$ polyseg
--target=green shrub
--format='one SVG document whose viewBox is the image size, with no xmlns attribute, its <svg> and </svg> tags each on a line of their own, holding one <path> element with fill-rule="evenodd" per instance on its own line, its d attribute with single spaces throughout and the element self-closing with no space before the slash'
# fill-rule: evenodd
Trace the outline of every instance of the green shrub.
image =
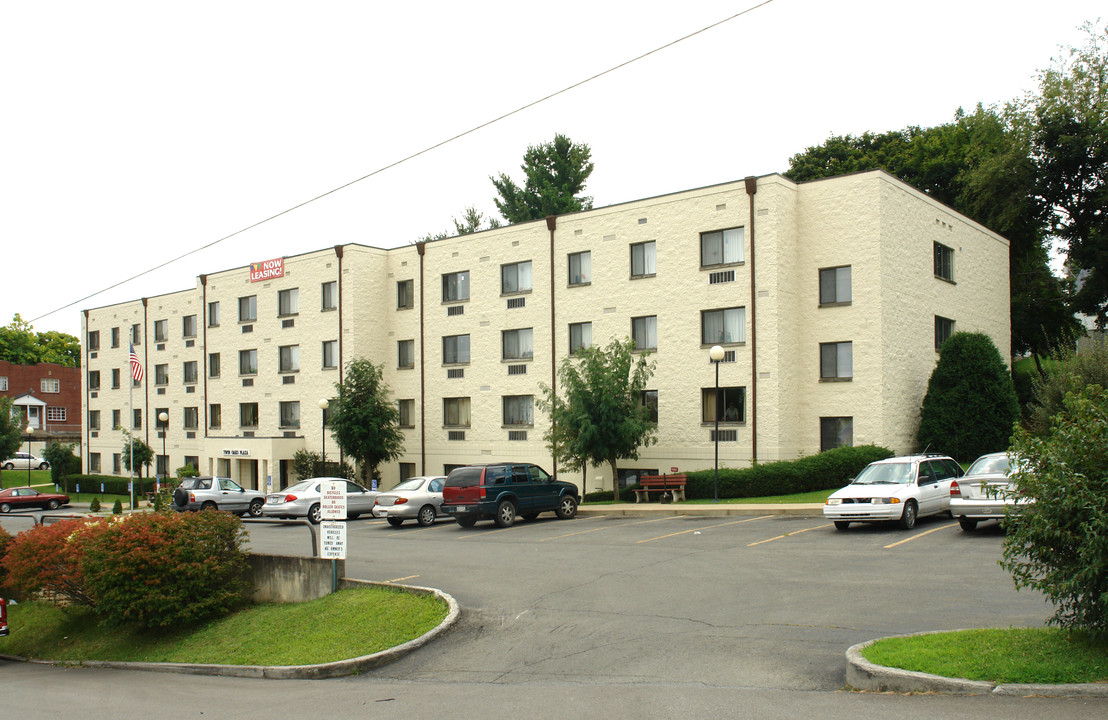
<svg viewBox="0 0 1108 720">
<path fill-rule="evenodd" d="M 82 461 L 73 453 L 73 445 L 64 445 L 56 441 L 48 444 L 43 453 L 43 457 L 50 465 L 51 479 L 54 484 L 60 485 L 65 477 L 79 473 Z"/>
<path fill-rule="evenodd" d="M 1007 449 L 1014 425 L 1021 415 L 1010 371 L 990 338 L 986 334 L 958 332 L 953 334 L 942 346 L 938 362 L 932 373 L 922 405 L 917 439 L 920 448 L 948 454 L 961 462 L 970 461 L 984 454 Z"/>
<path fill-rule="evenodd" d="M 189 477 L 196 477 L 200 475 L 198 471 L 192 464 L 187 464 L 175 470 L 176 477 L 179 479 Z"/>
<path fill-rule="evenodd" d="M 122 514 L 123 509 L 122 507 L 121 500 L 117 498 L 114 503 L 111 511 L 113 515 L 118 515 Z"/>
<path fill-rule="evenodd" d="M 108 528 L 85 546 L 81 566 L 88 586 L 97 599 L 96 611 L 111 623 L 132 625 L 148 630 L 187 625 L 231 612 L 246 603 L 248 598 L 246 535 L 239 518 L 223 512 L 181 513 L 154 512 L 134 514 L 108 524 Z"/>
<path fill-rule="evenodd" d="M 93 497 L 92 501 L 90 503 L 90 512 L 95 513 L 99 512 L 101 509 L 101 503 L 97 497 Z"/>
<path fill-rule="evenodd" d="M 1071 392 L 1079 393 L 1085 388 L 1094 384 L 1108 389 L 1108 342 L 1103 339 L 1091 339 L 1079 355 L 1071 349 L 1059 351 L 1053 355 L 1050 362 L 1044 364 L 1044 376 L 1036 374 L 1031 378 L 1033 400 L 1030 406 L 1029 428 L 1036 434 L 1043 435 L 1050 431 L 1052 417 L 1063 410 L 1066 396 Z"/>
<path fill-rule="evenodd" d="M 3 560 L 7 552 L 7 550 L 12 540 L 12 536 L 5 531 L 1 526 L 0 529 L 0 597 L 8 597 L 4 590 L 7 573 L 4 567 Z"/>
<path fill-rule="evenodd" d="M 792 461 L 780 461 L 762 464 L 758 463 L 748 468 L 719 468 L 719 497 L 724 498 L 744 498 L 801 493 L 842 487 L 869 463 L 894 455 L 889 449 L 872 445 L 841 447 Z M 714 498 L 714 469 L 687 472 L 686 498 Z"/>
<path fill-rule="evenodd" d="M 69 493 L 100 493 L 103 485 L 103 494 L 128 496 L 130 478 L 104 475 L 87 475 L 79 474 L 67 476 L 61 484 L 62 492 Z M 152 478 L 134 478 L 134 492 L 138 497 L 154 490 L 156 480 Z"/>
<path fill-rule="evenodd" d="M 1047 437 L 1038 437 L 1019 428 L 1011 450 L 1027 462 L 1013 477 L 1021 496 L 1031 501 L 1021 507 L 1018 515 L 1007 517 L 1002 564 L 1012 575 L 1017 588 L 1029 587 L 1042 593 L 1056 608 L 1050 623 L 1066 628 L 1085 630 L 1101 642 L 1108 641 L 1108 531 L 1108 392 L 1096 384 L 1079 393 L 1070 393 L 1063 402 L 1063 411 L 1054 417 Z"/>
<path fill-rule="evenodd" d="M 80 562 L 85 546 L 108 526 L 103 519 L 76 519 L 45 525 L 39 525 L 20 533 L 10 542 L 1 562 L 6 573 L 8 586 L 24 599 L 41 592 L 61 603 L 80 605 L 95 605 L 93 595 L 87 586 Z"/>
</svg>

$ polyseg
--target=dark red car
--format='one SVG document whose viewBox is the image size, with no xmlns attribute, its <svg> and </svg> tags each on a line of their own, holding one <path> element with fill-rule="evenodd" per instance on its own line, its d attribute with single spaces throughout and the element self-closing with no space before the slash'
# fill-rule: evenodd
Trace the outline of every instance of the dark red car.
<svg viewBox="0 0 1108 720">
<path fill-rule="evenodd" d="M 7 513 L 14 509 L 38 507 L 42 509 L 53 510 L 63 505 L 69 505 L 70 499 L 67 494 L 41 493 L 31 488 L 23 487 L 17 487 L 0 491 L 0 513 Z"/>
</svg>

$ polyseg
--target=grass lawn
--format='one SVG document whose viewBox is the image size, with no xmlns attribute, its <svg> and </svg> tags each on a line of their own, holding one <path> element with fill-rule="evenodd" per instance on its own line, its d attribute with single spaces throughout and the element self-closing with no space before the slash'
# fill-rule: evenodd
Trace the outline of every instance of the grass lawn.
<svg viewBox="0 0 1108 720">
<path fill-rule="evenodd" d="M 762 504 L 818 503 L 822 504 L 831 493 L 839 488 L 830 489 L 805 493 L 749 498 L 721 498 L 717 504 L 712 498 L 698 499 L 690 499 L 679 503 L 680 505 L 719 504 Z M 633 492 L 622 490 L 620 503 L 634 503 L 634 493 Z M 588 506 L 597 505 L 614 504 L 613 500 L 605 501 L 589 501 Z"/>
<path fill-rule="evenodd" d="M 1083 634 L 1043 628 L 1011 628 L 970 630 L 878 640 L 861 653 L 869 661 L 879 665 L 951 677 L 999 683 L 1030 683 L 1059 684 L 1108 682 L 1108 643 L 1094 644 Z"/>
<path fill-rule="evenodd" d="M 0 654 L 64 661 L 102 660 L 107 661 L 205 663 L 240 665 L 294 665 L 323 663 L 353 658 L 391 648 L 419 637 L 442 622 L 449 609 L 438 597 L 376 587 L 343 590 L 323 598 L 303 603 L 258 605 L 187 630 L 149 635 L 114 626 L 103 626 L 88 608 L 62 608 L 42 603 L 26 603 L 9 607 L 10 637 L 0 637 Z"/>
</svg>

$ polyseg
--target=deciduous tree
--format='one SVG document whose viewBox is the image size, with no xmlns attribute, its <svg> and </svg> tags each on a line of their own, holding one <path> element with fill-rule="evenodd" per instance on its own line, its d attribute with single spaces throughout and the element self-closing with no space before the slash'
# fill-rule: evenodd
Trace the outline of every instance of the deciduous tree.
<svg viewBox="0 0 1108 720">
<path fill-rule="evenodd" d="M 121 460 L 123 468 L 130 472 L 132 467 L 131 463 L 132 457 L 139 477 L 144 477 L 142 468 L 148 468 L 154 458 L 154 450 L 140 438 L 132 436 L 127 429 L 122 430 L 125 442 L 121 452 Z"/>
<path fill-rule="evenodd" d="M 80 340 L 74 336 L 55 331 L 36 333 L 31 325 L 24 321 L 17 312 L 10 324 L 0 328 L 0 360 L 6 360 L 15 364 L 30 365 L 42 362 L 52 362 L 68 367 L 80 367 Z"/>
<path fill-rule="evenodd" d="M 23 421 L 22 413 L 17 412 L 13 417 L 12 408 L 12 400 L 7 397 L 0 397 L 0 459 L 5 459 L 13 456 L 19 449 L 22 443 L 21 436 Z"/>
<path fill-rule="evenodd" d="M 380 464 L 396 459 L 403 450 L 403 432 L 399 427 L 399 409 L 390 396 L 390 389 L 384 381 L 382 367 L 375 365 L 367 359 L 361 358 L 348 363 L 342 382 L 335 385 L 339 396 L 331 402 L 331 432 L 344 453 L 357 459 L 362 463 L 367 488 L 378 473 Z"/>
</svg>

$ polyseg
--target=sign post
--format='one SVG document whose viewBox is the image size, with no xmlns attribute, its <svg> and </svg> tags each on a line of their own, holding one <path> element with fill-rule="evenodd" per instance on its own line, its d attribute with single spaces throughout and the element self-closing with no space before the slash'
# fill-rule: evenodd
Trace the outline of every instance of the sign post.
<svg viewBox="0 0 1108 720">
<path fill-rule="evenodd" d="M 322 481 L 320 506 L 321 512 L 321 557 L 332 559 L 332 592 L 337 591 L 337 559 L 346 559 L 347 530 L 345 522 L 347 518 L 347 501 L 345 481 Z"/>
</svg>

